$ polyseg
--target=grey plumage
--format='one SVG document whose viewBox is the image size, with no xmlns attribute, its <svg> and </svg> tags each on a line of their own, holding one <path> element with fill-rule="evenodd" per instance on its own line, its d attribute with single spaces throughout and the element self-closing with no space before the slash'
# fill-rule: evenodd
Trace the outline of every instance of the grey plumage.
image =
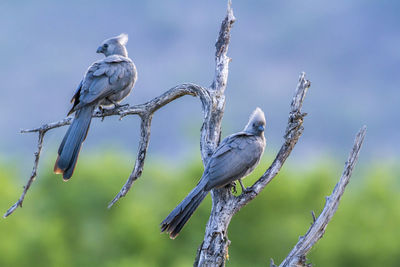
<svg viewBox="0 0 400 267">
<path fill-rule="evenodd" d="M 229 136 L 224 139 L 211 157 L 199 182 L 196 186 L 186 197 L 167 217 L 161 224 L 161 231 L 169 233 L 171 238 L 175 238 L 205 197 L 207 196 L 208 192 L 214 188 L 222 187 L 231 183 L 244 177 L 251 173 L 258 164 L 264 151 L 265 145 L 264 130 L 266 122 L 264 114 L 262 110 L 258 108 L 252 113 L 244 130 Z"/>
<path fill-rule="evenodd" d="M 54 168 L 55 173 L 63 174 L 64 180 L 68 180 L 72 175 L 74 170 L 81 146 L 87 135 L 94 109 L 99 106 L 117 106 L 131 91 L 136 81 L 137 77 L 136 67 L 129 57 L 125 46 L 129 38 L 125 33 L 121 35 L 105 40 L 97 50 L 97 53 L 102 53 L 106 56 L 104 59 L 94 62 L 88 69 L 78 87 L 71 101 L 73 105 L 68 114 L 75 112 L 75 117 L 66 134 L 63 139 L 58 151 L 58 156 Z"/>
</svg>

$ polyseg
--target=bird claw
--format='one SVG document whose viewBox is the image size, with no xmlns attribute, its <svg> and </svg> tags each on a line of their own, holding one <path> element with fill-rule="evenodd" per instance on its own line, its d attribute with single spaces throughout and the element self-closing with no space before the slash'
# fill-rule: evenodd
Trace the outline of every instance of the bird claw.
<svg viewBox="0 0 400 267">
<path fill-rule="evenodd" d="M 129 106 L 129 104 L 120 105 L 118 102 L 114 101 L 107 97 L 106 100 L 107 100 L 113 104 L 114 105 L 114 109 L 118 109 Z"/>
<path fill-rule="evenodd" d="M 127 107 L 130 105 L 128 104 L 121 105 L 117 103 L 113 103 L 114 105 L 114 109 L 118 109 L 122 108 Z"/>
<path fill-rule="evenodd" d="M 232 189 L 232 193 L 236 194 L 237 193 L 236 182 L 232 182 L 227 185 L 225 186 L 228 187 L 231 191 Z"/>
<path fill-rule="evenodd" d="M 240 178 L 238 181 L 241 186 L 242 190 L 242 194 L 247 193 L 251 191 L 253 190 L 247 188 L 246 186 L 245 188 Z"/>
<path fill-rule="evenodd" d="M 247 188 L 242 188 L 242 194 L 244 194 L 248 193 L 252 191 L 249 187 L 245 187 Z"/>
<path fill-rule="evenodd" d="M 98 106 L 98 109 L 101 114 L 100 113 L 101 118 L 101 122 L 103 122 L 105 118 L 104 111 L 104 109 L 100 106 Z"/>
</svg>

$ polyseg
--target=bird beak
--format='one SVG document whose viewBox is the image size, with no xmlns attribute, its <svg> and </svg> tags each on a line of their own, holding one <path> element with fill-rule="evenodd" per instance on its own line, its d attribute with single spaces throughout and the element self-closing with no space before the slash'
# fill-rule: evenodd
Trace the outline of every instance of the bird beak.
<svg viewBox="0 0 400 267">
<path fill-rule="evenodd" d="M 259 131 L 264 131 L 265 129 L 266 128 L 262 125 L 261 124 L 258 128 Z"/>
<path fill-rule="evenodd" d="M 103 47 L 101 46 L 99 46 L 96 52 L 97 53 L 103 53 Z"/>
</svg>

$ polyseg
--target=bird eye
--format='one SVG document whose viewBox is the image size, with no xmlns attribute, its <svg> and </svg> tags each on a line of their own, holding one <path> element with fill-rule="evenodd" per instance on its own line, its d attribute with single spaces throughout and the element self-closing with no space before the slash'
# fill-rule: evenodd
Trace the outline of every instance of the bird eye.
<svg viewBox="0 0 400 267">
<path fill-rule="evenodd" d="M 108 48 L 108 44 L 104 44 L 103 46 L 104 48 Z"/>
</svg>

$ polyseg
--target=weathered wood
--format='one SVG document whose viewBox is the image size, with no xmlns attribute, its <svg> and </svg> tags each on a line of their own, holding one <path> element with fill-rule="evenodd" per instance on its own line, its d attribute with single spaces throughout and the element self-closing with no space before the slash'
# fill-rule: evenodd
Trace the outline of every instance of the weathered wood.
<svg viewBox="0 0 400 267">
<path fill-rule="evenodd" d="M 145 158 L 150 138 L 150 134 L 151 120 L 153 115 L 157 110 L 176 99 L 186 95 L 196 96 L 201 100 L 203 109 L 208 110 L 205 107 L 211 106 L 211 100 L 207 89 L 197 85 L 189 83 L 185 83 L 174 87 L 170 89 L 161 95 L 143 104 L 132 106 L 124 106 L 110 110 L 106 109 L 93 113 L 93 117 L 98 118 L 103 118 L 109 116 L 119 116 L 121 120 L 124 116 L 133 115 L 138 115 L 142 118 L 141 125 L 141 137 L 139 141 L 139 148 L 133 170 L 131 174 L 122 189 L 110 203 L 109 207 L 116 203 L 119 199 L 127 194 L 133 184 L 133 182 L 141 176 L 143 170 Z M 23 193 L 16 203 L 9 208 L 3 217 L 5 218 L 13 213 L 17 208 L 22 206 L 25 196 L 36 177 L 40 155 L 45 134 L 50 130 L 71 124 L 74 116 L 70 116 L 59 121 L 45 124 L 39 127 L 31 129 L 21 130 L 21 133 L 29 133 L 38 132 L 39 140 L 35 154 L 34 164 L 32 173 L 24 187 Z"/>
<path fill-rule="evenodd" d="M 305 73 L 301 73 L 299 80 L 291 105 L 289 116 L 288 123 L 284 137 L 284 142 L 281 148 L 272 164 L 260 178 L 250 187 L 247 190 L 237 197 L 231 194 L 229 187 L 218 189 L 212 191 L 212 206 L 210 218 L 207 224 L 205 236 L 197 255 L 196 259 L 195 266 L 224 266 L 228 253 L 228 247 L 230 243 L 227 233 L 231 218 L 244 206 L 256 197 L 278 173 L 297 142 L 303 131 L 303 119 L 306 114 L 301 112 L 302 105 L 307 91 L 310 86 L 310 82 L 305 79 Z"/>
<path fill-rule="evenodd" d="M 35 160 L 34 158 L 34 163 L 31 175 L 28 180 L 27 184 L 24 187 L 23 193 L 22 193 L 20 197 L 15 204 L 10 207 L 3 216 L 3 219 L 7 217 L 15 211 L 18 207 L 22 207 L 22 206 L 25 196 L 33 182 L 34 181 L 37 174 L 38 165 L 43 144 L 43 140 L 46 130 L 39 130 L 37 148 L 36 152 L 34 154 Z"/>
<path fill-rule="evenodd" d="M 326 198 L 325 206 L 318 218 L 314 221 L 312 225 L 304 236 L 300 237 L 298 242 L 286 258 L 279 266 L 282 267 L 311 266 L 310 264 L 306 264 L 306 256 L 314 244 L 322 238 L 325 232 L 327 226 L 337 209 L 341 198 L 349 181 L 358 158 L 360 150 L 366 134 L 366 126 L 363 126 L 356 136 L 353 147 L 345 164 L 342 176 L 336 185 L 331 195 Z"/>
</svg>

